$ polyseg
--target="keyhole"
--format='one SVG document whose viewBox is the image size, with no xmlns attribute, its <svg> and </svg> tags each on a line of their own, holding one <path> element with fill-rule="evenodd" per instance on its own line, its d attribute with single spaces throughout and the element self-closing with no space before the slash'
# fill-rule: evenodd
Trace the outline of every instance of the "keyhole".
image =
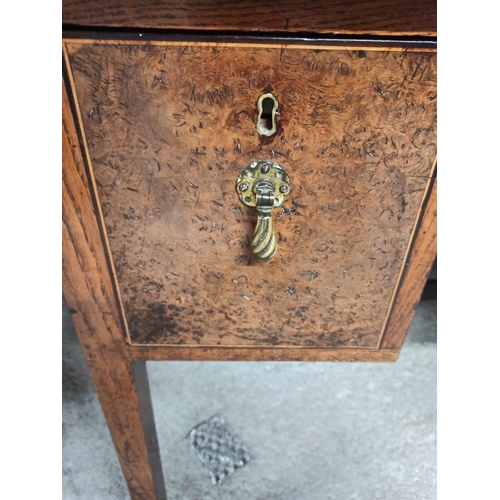
<svg viewBox="0 0 500 500">
<path fill-rule="evenodd" d="M 266 97 L 262 102 L 262 111 L 259 124 L 261 129 L 263 133 L 268 133 L 272 130 L 273 126 L 273 113 L 274 101 L 270 97 Z"/>
<path fill-rule="evenodd" d="M 276 121 L 275 117 L 278 107 L 278 102 L 272 94 L 268 93 L 261 96 L 259 99 L 257 107 L 259 112 L 257 122 L 257 131 L 259 135 L 267 137 L 273 135 L 276 131 Z"/>
</svg>

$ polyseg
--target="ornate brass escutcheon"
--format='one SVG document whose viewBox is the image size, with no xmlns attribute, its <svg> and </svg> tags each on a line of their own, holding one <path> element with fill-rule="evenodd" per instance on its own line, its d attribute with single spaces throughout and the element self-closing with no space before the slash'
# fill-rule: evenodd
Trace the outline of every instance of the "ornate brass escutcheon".
<svg viewBox="0 0 500 500">
<path fill-rule="evenodd" d="M 290 180 L 284 168 L 278 164 L 267 160 L 258 160 L 243 169 L 236 183 L 236 189 L 241 201 L 247 206 L 255 207 L 259 214 L 252 244 L 252 248 L 257 257 L 264 260 L 269 260 L 276 254 L 277 244 L 271 214 L 272 209 L 281 205 L 287 197 L 292 188 Z"/>
</svg>

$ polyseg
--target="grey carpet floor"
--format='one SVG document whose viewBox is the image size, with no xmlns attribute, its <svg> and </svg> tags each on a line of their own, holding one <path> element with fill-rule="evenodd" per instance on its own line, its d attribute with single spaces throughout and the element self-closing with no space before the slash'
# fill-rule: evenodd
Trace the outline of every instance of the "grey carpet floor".
<svg viewBox="0 0 500 500">
<path fill-rule="evenodd" d="M 164 473 L 169 500 L 424 500 L 436 498 L 436 300 L 425 300 L 420 303 L 399 359 L 396 363 L 147 362 Z M 63 499 L 68 500 L 109 500 L 130 498 L 68 311 L 63 302 Z M 216 413 L 221 414 L 231 429 L 250 451 L 251 460 L 231 474 L 215 487 L 186 436 L 193 427 Z"/>
</svg>

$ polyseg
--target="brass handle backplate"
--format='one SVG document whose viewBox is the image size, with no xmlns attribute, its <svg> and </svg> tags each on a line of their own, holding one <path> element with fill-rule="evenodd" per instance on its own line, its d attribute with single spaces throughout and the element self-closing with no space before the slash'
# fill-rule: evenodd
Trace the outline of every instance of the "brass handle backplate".
<svg viewBox="0 0 500 500">
<path fill-rule="evenodd" d="M 252 248 L 257 257 L 264 260 L 269 260 L 276 254 L 277 244 L 272 221 L 271 212 L 274 207 L 278 207 L 284 202 L 291 190 L 292 186 L 288 175 L 283 167 L 276 163 L 264 160 L 259 160 L 245 167 L 238 178 L 236 185 L 236 189 L 241 201 L 247 206 L 255 207 L 259 214 L 252 244 Z"/>
</svg>

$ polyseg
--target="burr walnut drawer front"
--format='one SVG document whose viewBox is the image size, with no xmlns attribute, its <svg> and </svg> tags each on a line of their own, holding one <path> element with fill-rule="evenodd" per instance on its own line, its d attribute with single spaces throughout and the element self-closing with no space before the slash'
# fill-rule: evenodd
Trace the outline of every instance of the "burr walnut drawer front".
<svg viewBox="0 0 500 500">
<path fill-rule="evenodd" d="M 309 359 L 329 359 L 320 353 L 367 350 L 364 359 L 377 359 L 377 351 L 394 352 L 383 359 L 395 359 L 405 334 L 389 337 L 387 331 L 431 192 L 436 157 L 436 53 L 393 49 L 156 42 L 103 42 L 71 40 L 64 45 L 75 104 L 111 262 L 130 346 L 170 346 L 170 352 L 200 352 L 213 357 L 214 348 L 267 350 L 269 360 L 289 350 L 307 352 Z M 245 168 L 260 160 L 283 167 L 292 184 L 282 204 L 270 211 L 271 229 L 278 249 L 269 261 L 257 256 L 251 242 L 260 211 L 242 202 L 240 177 Z M 270 93 L 278 104 L 273 110 L 259 109 L 259 98 Z M 402 304 L 406 317 L 414 304 Z M 258 133 L 259 121 L 270 134 Z M 184 360 L 192 354 L 178 354 Z"/>
</svg>

